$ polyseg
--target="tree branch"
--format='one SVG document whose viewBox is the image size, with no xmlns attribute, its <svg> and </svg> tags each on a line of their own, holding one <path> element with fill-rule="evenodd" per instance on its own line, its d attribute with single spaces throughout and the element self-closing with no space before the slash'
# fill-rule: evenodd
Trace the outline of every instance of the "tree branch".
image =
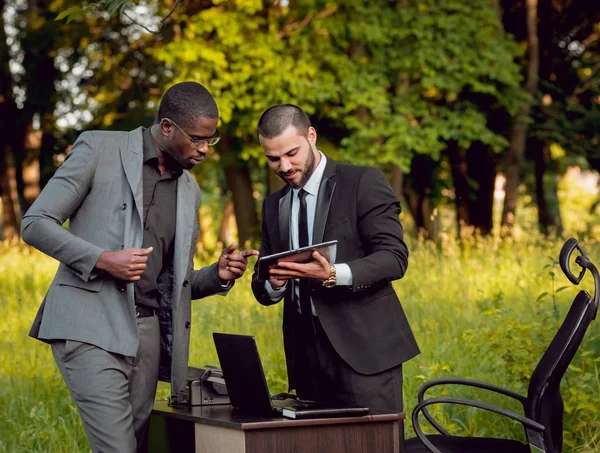
<svg viewBox="0 0 600 453">
<path fill-rule="evenodd" d="M 140 23 L 129 15 L 126 11 L 122 11 L 122 14 L 130 20 L 134 24 L 153 34 L 159 33 L 162 29 L 164 25 L 167 20 L 173 13 L 177 7 L 181 2 L 181 0 L 177 0 L 167 15 L 160 20 L 159 25 L 157 30 L 152 30 L 146 26 Z"/>
<path fill-rule="evenodd" d="M 308 25 L 312 20 L 315 17 L 314 13 L 309 13 L 300 21 L 290 23 L 286 24 L 280 32 L 276 36 L 277 39 L 281 39 L 289 36 L 295 31 Z M 338 6 L 334 6 L 330 8 L 320 12 L 315 16 L 320 18 L 326 17 L 334 13 L 338 10 Z"/>
</svg>

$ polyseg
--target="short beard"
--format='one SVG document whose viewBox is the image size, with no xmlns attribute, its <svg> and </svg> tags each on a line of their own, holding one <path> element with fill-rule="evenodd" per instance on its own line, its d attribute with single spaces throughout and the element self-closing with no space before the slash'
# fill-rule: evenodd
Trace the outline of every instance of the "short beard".
<svg viewBox="0 0 600 453">
<path fill-rule="evenodd" d="M 313 174 L 315 169 L 315 150 L 307 139 L 310 152 L 305 165 L 302 171 L 302 176 L 300 182 L 296 184 L 286 179 L 283 175 L 279 174 L 278 175 L 285 183 L 293 189 L 299 189 L 303 187 Z"/>
</svg>

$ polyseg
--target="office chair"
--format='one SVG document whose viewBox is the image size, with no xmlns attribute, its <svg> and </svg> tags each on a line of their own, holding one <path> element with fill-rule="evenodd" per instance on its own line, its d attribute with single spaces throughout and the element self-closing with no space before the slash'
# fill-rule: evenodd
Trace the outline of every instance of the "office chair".
<svg viewBox="0 0 600 453">
<path fill-rule="evenodd" d="M 498 453 L 503 452 L 518 453 L 533 452 L 560 453 L 562 448 L 563 401 L 560 392 L 560 382 L 575 354 L 590 324 L 596 315 L 600 293 L 600 276 L 596 267 L 589 259 L 575 239 L 571 237 L 563 246 L 560 253 L 559 261 L 561 268 L 569 280 L 577 286 L 588 269 L 594 278 L 594 298 L 583 290 L 577 294 L 562 324 L 534 370 L 529 382 L 527 397 L 501 387 L 474 380 L 459 378 L 440 378 L 429 381 L 420 388 L 418 396 L 418 403 L 412 414 L 412 424 L 417 437 L 405 440 L 403 452 L 410 453 L 424 452 L 441 453 Z M 520 422 L 524 427 L 527 443 L 509 439 L 464 437 L 453 436 L 435 421 L 429 412 L 427 407 L 434 404 L 454 404 L 473 407 L 493 412 Z M 452 397 L 440 397 L 424 399 L 426 391 L 435 386 L 448 384 L 467 386 L 484 389 L 514 398 L 522 403 L 524 415 L 479 401 Z M 419 423 L 420 412 L 440 434 L 428 435 L 424 433 Z M 574 260 L 582 268 L 578 276 L 572 273 L 570 267 L 570 256 L 576 250 L 581 254 Z"/>
</svg>

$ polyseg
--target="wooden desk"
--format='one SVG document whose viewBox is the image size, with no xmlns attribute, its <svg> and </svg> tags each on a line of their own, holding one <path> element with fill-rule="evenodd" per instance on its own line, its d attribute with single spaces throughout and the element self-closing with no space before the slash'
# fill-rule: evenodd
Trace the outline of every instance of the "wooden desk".
<svg viewBox="0 0 600 453">
<path fill-rule="evenodd" d="M 168 452 L 187 453 L 319 453 L 400 453 L 400 421 L 404 419 L 404 414 L 391 412 L 375 411 L 370 416 L 300 420 L 294 420 L 282 418 L 249 417 L 234 413 L 229 405 L 199 407 L 169 407 L 165 401 L 155 402 L 150 429 L 150 453 L 164 453 Z"/>
</svg>

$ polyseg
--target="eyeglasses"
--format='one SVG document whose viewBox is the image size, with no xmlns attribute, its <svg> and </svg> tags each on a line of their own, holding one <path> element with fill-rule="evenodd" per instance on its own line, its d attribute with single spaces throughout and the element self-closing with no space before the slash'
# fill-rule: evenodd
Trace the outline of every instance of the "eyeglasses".
<svg viewBox="0 0 600 453">
<path fill-rule="evenodd" d="M 194 146 L 199 147 L 204 147 L 205 145 L 212 146 L 216 145 L 220 141 L 221 137 L 220 133 L 217 131 L 212 137 L 204 138 L 192 137 L 187 133 L 179 126 L 172 120 L 168 118 L 162 118 L 173 124 Z"/>
</svg>

